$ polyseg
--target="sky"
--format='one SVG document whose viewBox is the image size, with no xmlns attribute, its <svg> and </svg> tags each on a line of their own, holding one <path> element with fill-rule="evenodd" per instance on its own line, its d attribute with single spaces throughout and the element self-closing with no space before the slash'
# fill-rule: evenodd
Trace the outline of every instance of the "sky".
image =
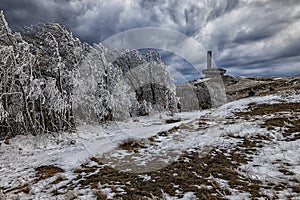
<svg viewBox="0 0 300 200">
<path fill-rule="evenodd" d="M 119 39 L 120 34 L 127 42 L 128 48 L 159 48 L 164 61 L 173 75 L 182 81 L 181 74 L 185 79 L 191 80 L 201 76 L 201 70 L 205 68 L 205 53 L 208 49 L 213 51 L 214 66 L 225 68 L 228 75 L 262 76 L 277 75 L 275 76 L 300 75 L 300 0 L 295 0 L 0 0 L 0 8 L 4 13 L 9 24 L 14 30 L 19 30 L 22 26 L 35 25 L 41 22 L 53 21 L 68 26 L 74 35 L 83 41 L 91 44 L 100 42 L 105 43 L 112 38 Z M 150 27 L 155 29 L 144 29 Z"/>
</svg>

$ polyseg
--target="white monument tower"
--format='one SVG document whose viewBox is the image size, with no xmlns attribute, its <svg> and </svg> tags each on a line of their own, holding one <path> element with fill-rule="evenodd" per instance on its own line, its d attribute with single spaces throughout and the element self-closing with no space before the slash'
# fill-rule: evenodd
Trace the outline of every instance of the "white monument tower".
<svg viewBox="0 0 300 200">
<path fill-rule="evenodd" d="M 207 54 L 207 68 L 203 70 L 202 71 L 202 72 L 205 76 L 206 77 L 210 78 L 213 77 L 223 76 L 226 72 L 226 70 L 221 68 L 212 68 L 211 63 L 212 55 L 212 51 L 208 51 Z"/>
</svg>

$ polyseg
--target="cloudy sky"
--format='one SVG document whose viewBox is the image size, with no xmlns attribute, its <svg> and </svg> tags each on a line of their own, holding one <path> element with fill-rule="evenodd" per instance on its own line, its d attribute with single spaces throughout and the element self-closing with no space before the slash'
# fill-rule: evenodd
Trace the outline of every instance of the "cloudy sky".
<svg viewBox="0 0 300 200">
<path fill-rule="evenodd" d="M 161 48 L 164 60 L 173 74 L 182 74 L 189 79 L 197 77 L 196 73 L 205 67 L 205 50 L 212 50 L 216 66 L 228 69 L 228 74 L 237 75 L 300 75 L 300 0 L 294 0 L 0 0 L 0 9 L 4 11 L 7 20 L 13 29 L 17 30 L 26 25 L 36 24 L 47 21 L 54 21 L 68 26 L 75 36 L 88 43 L 104 42 L 113 38 L 121 39 L 115 35 L 126 31 L 121 37 L 125 38 L 130 48 Z M 154 27 L 155 29 L 142 30 L 146 27 Z"/>
</svg>

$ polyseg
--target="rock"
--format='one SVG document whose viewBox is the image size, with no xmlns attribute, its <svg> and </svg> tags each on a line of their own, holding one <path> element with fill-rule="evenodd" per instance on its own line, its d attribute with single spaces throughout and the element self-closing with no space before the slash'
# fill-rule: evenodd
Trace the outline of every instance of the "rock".
<svg viewBox="0 0 300 200">
<path fill-rule="evenodd" d="M 72 145 L 76 144 L 76 141 L 75 140 L 71 140 L 70 143 L 70 145 Z"/>
<path fill-rule="evenodd" d="M 252 89 L 250 89 L 249 93 L 248 91 L 248 96 L 254 96 L 255 95 L 255 91 Z"/>
</svg>

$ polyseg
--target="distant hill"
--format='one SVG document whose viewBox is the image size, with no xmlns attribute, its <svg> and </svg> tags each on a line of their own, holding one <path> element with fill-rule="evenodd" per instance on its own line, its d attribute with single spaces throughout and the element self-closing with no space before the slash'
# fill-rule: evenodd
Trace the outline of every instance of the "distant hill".
<svg viewBox="0 0 300 200">
<path fill-rule="evenodd" d="M 218 106 L 223 104 L 226 102 L 243 98 L 254 96 L 259 96 L 271 94 L 276 93 L 279 91 L 294 89 L 300 89 L 300 76 L 280 77 L 245 77 L 221 76 L 223 77 L 207 78 L 201 78 L 197 80 L 182 84 L 177 85 L 177 95 L 180 99 L 181 111 L 187 111 L 205 109 Z"/>
</svg>

